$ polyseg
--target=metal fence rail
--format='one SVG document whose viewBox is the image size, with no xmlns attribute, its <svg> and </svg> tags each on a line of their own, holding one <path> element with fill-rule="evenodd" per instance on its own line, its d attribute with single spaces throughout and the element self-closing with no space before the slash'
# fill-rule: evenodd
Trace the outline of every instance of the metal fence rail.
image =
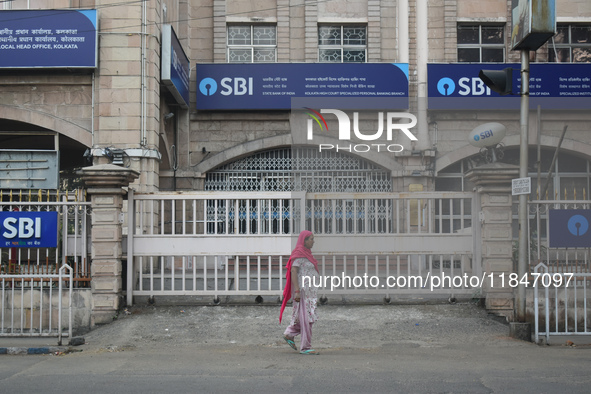
<svg viewBox="0 0 591 394">
<path fill-rule="evenodd" d="M 51 336 L 58 337 L 58 344 L 62 344 L 62 336 L 72 337 L 72 305 L 73 271 L 70 266 L 64 265 L 55 274 L 0 274 L 1 292 L 1 317 L 0 336 Z M 64 335 L 63 316 L 64 282 L 67 289 L 66 297 L 68 314 L 67 331 Z"/>
<path fill-rule="evenodd" d="M 588 320 L 590 312 L 589 308 L 591 304 L 587 302 L 588 294 L 587 290 L 591 277 L 591 273 L 583 273 L 579 272 L 563 273 L 552 272 L 546 264 L 540 263 L 534 268 L 531 280 L 534 286 L 535 342 L 539 342 L 540 337 L 544 337 L 548 344 L 551 336 L 561 335 L 591 335 L 591 320 Z M 544 291 L 540 297 L 540 289 Z"/>
<path fill-rule="evenodd" d="M 200 235 L 206 236 L 225 235 L 269 235 L 298 234 L 303 227 L 318 234 L 446 234 L 464 231 L 472 225 L 472 193 L 460 192 L 382 193 L 317 193 L 291 192 L 196 192 L 182 193 L 132 194 L 130 200 L 134 202 L 135 236 Z"/>
<path fill-rule="evenodd" d="M 137 296 L 164 296 L 168 295 L 211 296 L 216 300 L 220 296 L 281 296 L 285 280 L 285 266 L 290 256 L 252 255 L 216 256 L 160 256 L 138 257 L 138 270 L 133 287 L 133 294 Z M 318 260 L 320 277 L 318 281 L 319 292 L 322 296 L 349 294 L 381 294 L 387 297 L 398 294 L 411 294 L 468 295 L 473 295 L 479 290 L 466 282 L 456 287 L 449 281 L 441 283 L 440 278 L 447 278 L 477 275 L 478 270 L 472 266 L 471 255 L 412 255 L 408 254 L 362 255 L 322 255 L 314 253 Z"/>
</svg>

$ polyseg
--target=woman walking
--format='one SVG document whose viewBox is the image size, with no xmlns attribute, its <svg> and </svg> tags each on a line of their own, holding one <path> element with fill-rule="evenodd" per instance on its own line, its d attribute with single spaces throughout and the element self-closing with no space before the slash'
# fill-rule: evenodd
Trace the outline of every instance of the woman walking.
<svg viewBox="0 0 591 394">
<path fill-rule="evenodd" d="M 296 246 L 292 252 L 286 267 L 286 282 L 280 314 L 280 323 L 287 302 L 293 297 L 294 301 L 291 321 L 284 333 L 284 339 L 293 349 L 297 351 L 294 339 L 296 335 L 301 335 L 300 353 L 310 355 L 320 354 L 311 347 L 312 331 L 312 325 L 318 319 L 316 314 L 317 298 L 317 289 L 313 283 L 319 283 L 318 261 L 312 256 L 311 249 L 314 244 L 314 234 L 309 231 L 301 231 Z"/>
</svg>

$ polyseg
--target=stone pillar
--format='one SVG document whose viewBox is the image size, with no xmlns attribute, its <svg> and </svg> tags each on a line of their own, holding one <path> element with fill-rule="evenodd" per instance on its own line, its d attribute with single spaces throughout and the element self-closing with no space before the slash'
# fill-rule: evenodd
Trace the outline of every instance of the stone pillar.
<svg viewBox="0 0 591 394">
<path fill-rule="evenodd" d="M 509 285 L 509 275 L 514 272 L 512 257 L 512 203 L 511 180 L 518 177 L 519 170 L 517 166 L 500 163 L 492 163 L 475 168 L 467 173 L 466 177 L 476 185 L 475 189 L 480 200 L 481 210 L 477 218 L 477 212 L 473 212 L 473 227 L 476 226 L 476 219 L 480 222 L 482 270 L 487 276 L 482 288 L 486 309 L 493 313 L 507 317 L 510 322 L 514 319 L 514 288 Z M 488 278 L 490 274 L 494 275 L 492 281 Z M 504 287 L 501 282 L 504 276 Z"/>
<path fill-rule="evenodd" d="M 139 177 L 139 172 L 112 164 L 104 164 L 83 168 L 79 173 L 86 184 L 88 193 L 91 197 L 92 210 L 91 253 L 91 274 L 92 304 L 91 325 L 103 324 L 111 322 L 121 303 L 122 281 L 122 217 L 123 196 L 126 192 L 123 188 Z"/>
</svg>

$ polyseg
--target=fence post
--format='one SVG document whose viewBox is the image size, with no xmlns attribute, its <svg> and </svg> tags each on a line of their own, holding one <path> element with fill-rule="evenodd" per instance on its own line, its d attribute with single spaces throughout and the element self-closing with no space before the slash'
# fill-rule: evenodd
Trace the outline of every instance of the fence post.
<svg viewBox="0 0 591 394">
<path fill-rule="evenodd" d="M 92 304 L 91 325 L 103 324 L 111 322 L 121 304 L 122 278 L 122 223 L 121 219 L 123 202 L 124 188 L 140 176 L 137 171 L 111 164 L 103 164 L 83 168 L 79 172 L 85 182 L 91 197 L 92 213 L 92 229 L 91 233 L 92 245 L 91 257 L 92 295 Z"/>
<path fill-rule="evenodd" d="M 482 252 L 482 272 L 486 275 L 486 279 L 482 286 L 483 295 L 485 299 L 485 307 L 490 311 L 499 315 L 505 316 L 512 321 L 514 317 L 514 298 L 513 289 L 509 284 L 509 274 L 514 272 L 512 257 L 512 207 L 511 180 L 518 177 L 518 166 L 501 163 L 493 163 L 477 167 L 469 171 L 465 176 L 476 185 L 475 191 L 479 194 L 481 203 L 480 212 L 473 212 L 473 226 L 480 225 Z"/>
<path fill-rule="evenodd" d="M 134 190 L 129 187 L 128 194 L 128 226 L 127 239 L 127 271 L 126 302 L 127 306 L 132 306 L 133 304 L 134 269 L 134 259 L 133 240 L 135 233 L 135 213 Z"/>
</svg>

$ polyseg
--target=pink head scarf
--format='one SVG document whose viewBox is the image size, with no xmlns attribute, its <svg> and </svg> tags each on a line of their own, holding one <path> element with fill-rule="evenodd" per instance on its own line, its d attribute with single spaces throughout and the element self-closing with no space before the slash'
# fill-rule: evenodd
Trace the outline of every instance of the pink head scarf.
<svg viewBox="0 0 591 394">
<path fill-rule="evenodd" d="M 283 294 L 283 300 L 280 312 L 279 320 L 281 323 L 283 312 L 287 303 L 291 297 L 291 273 L 292 263 L 298 258 L 305 258 L 309 260 L 314 266 L 318 273 L 318 262 L 313 256 L 310 250 L 304 246 L 304 240 L 314 233 L 304 230 L 300 234 L 296 245 L 294 249 L 291 254 L 286 266 L 286 283 Z"/>
</svg>

